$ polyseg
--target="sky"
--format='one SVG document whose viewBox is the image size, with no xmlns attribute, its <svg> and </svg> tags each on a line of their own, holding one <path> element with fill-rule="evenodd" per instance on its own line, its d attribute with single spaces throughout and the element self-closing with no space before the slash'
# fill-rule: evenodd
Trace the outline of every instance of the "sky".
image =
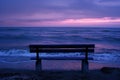
<svg viewBox="0 0 120 80">
<path fill-rule="evenodd" d="M 42 26 L 48 27 L 48 26 L 52 27 L 57 26 L 59 27 L 74 26 L 80 27 L 85 26 L 90 27 L 88 26 L 95 27 L 99 26 L 106 27 L 110 27 L 112 26 L 117 27 L 115 26 L 120 27 L 120 0 L 0 0 L 0 26 L 12 26 L 10 27 L 17 26 L 15 27 L 20 26 L 36 26 L 41 27 Z"/>
</svg>

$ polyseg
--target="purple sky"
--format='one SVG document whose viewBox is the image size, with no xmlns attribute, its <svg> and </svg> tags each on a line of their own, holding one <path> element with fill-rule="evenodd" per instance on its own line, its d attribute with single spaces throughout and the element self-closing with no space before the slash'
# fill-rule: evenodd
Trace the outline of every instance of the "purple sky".
<svg viewBox="0 0 120 80">
<path fill-rule="evenodd" d="M 0 26 L 90 26 L 94 27 L 95 26 L 107 26 L 107 27 L 111 26 L 115 26 L 119 27 L 120 25 L 120 0 L 0 0 Z"/>
</svg>

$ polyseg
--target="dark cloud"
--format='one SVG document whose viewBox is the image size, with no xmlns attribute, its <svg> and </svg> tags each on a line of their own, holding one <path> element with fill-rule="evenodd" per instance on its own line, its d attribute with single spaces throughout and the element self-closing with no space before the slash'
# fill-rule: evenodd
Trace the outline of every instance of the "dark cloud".
<svg viewBox="0 0 120 80">
<path fill-rule="evenodd" d="M 117 3 L 117 6 L 109 6 L 105 6 L 106 2 L 108 2 L 108 4 L 106 5 L 112 5 L 112 3 L 110 4 L 110 1 L 113 2 L 114 4 L 115 5 L 115 0 L 0 0 L 0 16 L 12 16 L 16 15 L 17 16 L 22 15 L 26 16 L 24 15 L 42 14 L 50 15 L 50 17 L 52 13 L 55 13 L 61 15 L 61 17 L 58 17 L 62 19 L 67 18 L 90 18 L 88 17 L 92 18 L 97 17 L 95 18 L 104 17 L 120 17 L 120 7 Z M 118 1 L 120 0 L 117 0 Z"/>
<path fill-rule="evenodd" d="M 13 21 L 20 22 L 28 22 L 26 23 L 33 22 L 40 22 L 53 21 L 60 21 L 64 19 L 17 19 Z"/>
</svg>

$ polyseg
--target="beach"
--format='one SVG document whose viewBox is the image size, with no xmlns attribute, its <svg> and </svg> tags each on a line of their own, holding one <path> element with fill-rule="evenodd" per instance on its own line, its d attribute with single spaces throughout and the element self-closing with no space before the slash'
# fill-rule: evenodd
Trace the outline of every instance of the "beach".
<svg viewBox="0 0 120 80">
<path fill-rule="evenodd" d="M 103 68 L 99 70 L 91 70 L 86 73 L 82 73 L 81 71 L 47 71 L 37 72 L 33 70 L 26 70 L 10 69 L 0 69 L 0 80 L 120 80 L 120 68 L 111 68 L 105 67 L 107 68 Z"/>
<path fill-rule="evenodd" d="M 120 78 L 120 65 L 115 65 L 111 64 L 101 63 L 93 62 L 89 61 L 89 71 L 85 73 L 81 72 L 81 61 L 77 60 L 46 60 L 42 60 L 42 71 L 40 72 L 36 71 L 35 68 L 35 60 L 30 60 L 30 58 L 26 57 L 17 57 L 11 58 L 18 60 L 23 60 L 23 61 L 13 62 L 15 61 L 7 62 L 1 62 L 0 67 L 0 80 L 119 80 Z M 9 60 L 9 57 L 2 57 L 4 60 L 4 58 Z M 25 59 L 27 61 L 24 61 Z"/>
<path fill-rule="evenodd" d="M 25 56 L 0 56 L 0 61 L 1 65 L 0 63 L 0 68 L 4 68 L 19 69 L 24 69 L 31 70 L 35 70 L 36 62 L 36 60 L 31 60 L 31 57 Z M 81 70 L 81 60 L 42 60 L 42 69 L 45 70 Z M 114 63 L 102 62 L 102 61 L 100 62 L 92 60 L 89 60 L 89 69 L 92 70 L 97 69 L 101 69 L 103 67 L 111 67 L 120 68 L 120 64 L 116 63 Z"/>
</svg>

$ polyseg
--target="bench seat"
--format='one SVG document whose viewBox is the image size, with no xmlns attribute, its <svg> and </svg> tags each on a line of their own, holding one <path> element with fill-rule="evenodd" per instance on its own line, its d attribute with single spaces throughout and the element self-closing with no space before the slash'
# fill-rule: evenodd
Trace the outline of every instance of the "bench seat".
<svg viewBox="0 0 120 80">
<path fill-rule="evenodd" d="M 46 56 L 41 56 L 43 57 L 39 57 L 39 60 L 85 60 L 85 57 L 81 57 L 79 56 L 80 57 L 75 56 L 77 57 L 73 56 L 68 56 L 70 57 L 62 56 L 48 56 L 50 57 Z M 31 60 L 37 60 L 36 57 L 31 57 Z M 88 57 L 88 60 L 93 60 L 93 57 Z"/>
</svg>

